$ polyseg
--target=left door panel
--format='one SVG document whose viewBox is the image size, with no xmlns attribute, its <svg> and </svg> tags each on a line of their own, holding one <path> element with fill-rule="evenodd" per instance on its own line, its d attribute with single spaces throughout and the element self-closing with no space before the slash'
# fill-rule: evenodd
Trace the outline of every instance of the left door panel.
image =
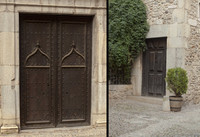
<svg viewBox="0 0 200 137">
<path fill-rule="evenodd" d="M 20 95 L 21 93 L 20 105 L 21 113 L 20 111 L 21 123 L 21 128 L 27 128 L 32 127 L 30 128 L 38 127 L 36 128 L 49 127 L 55 127 L 55 117 L 54 107 L 54 100 L 53 96 L 54 96 L 52 83 L 52 79 L 53 59 L 52 61 L 53 55 L 52 50 L 52 46 L 55 42 L 54 37 L 55 32 L 56 32 L 53 21 L 49 19 L 40 19 L 40 18 L 32 20 L 32 19 L 26 16 L 22 16 L 24 17 L 20 17 L 20 59 Z"/>
</svg>

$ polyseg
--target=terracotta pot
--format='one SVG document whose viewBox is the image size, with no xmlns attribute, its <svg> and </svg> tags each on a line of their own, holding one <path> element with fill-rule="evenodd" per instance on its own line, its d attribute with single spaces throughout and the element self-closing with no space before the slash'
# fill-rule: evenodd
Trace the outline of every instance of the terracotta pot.
<svg viewBox="0 0 200 137">
<path fill-rule="evenodd" d="M 182 111 L 181 110 L 183 100 L 182 96 L 171 96 L 169 97 L 170 103 L 170 110 L 176 112 Z"/>
</svg>

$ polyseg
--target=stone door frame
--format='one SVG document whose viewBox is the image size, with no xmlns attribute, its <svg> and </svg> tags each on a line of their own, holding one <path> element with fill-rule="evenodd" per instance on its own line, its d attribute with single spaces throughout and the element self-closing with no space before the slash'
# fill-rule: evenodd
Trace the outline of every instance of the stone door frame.
<svg viewBox="0 0 200 137">
<path fill-rule="evenodd" d="M 150 38 L 146 39 L 146 44 L 148 48 L 146 50 L 143 54 L 142 59 L 143 57 L 142 64 L 142 96 L 158 97 L 162 97 L 165 96 L 165 88 L 166 90 L 165 82 L 164 77 L 165 79 L 166 71 L 166 54 L 167 46 L 166 48 L 167 42 L 167 38 L 165 37 L 161 37 L 157 38 Z M 162 87 L 157 87 L 157 88 L 164 89 L 160 91 L 162 91 L 162 93 L 157 91 L 157 94 L 154 90 L 150 95 L 148 91 L 149 89 L 149 87 L 147 86 L 151 85 L 147 82 L 149 82 L 148 78 L 149 74 L 149 69 L 150 65 L 148 60 L 148 62 L 145 60 L 149 58 L 147 56 L 148 54 L 146 53 L 154 52 L 154 54 L 155 56 L 159 56 L 157 55 L 155 55 L 156 54 L 155 51 L 160 52 L 161 52 L 162 56 L 162 63 L 164 63 L 160 66 L 162 66 L 159 72 L 159 75 L 162 75 L 162 84 L 160 86 Z M 157 45 L 159 47 L 153 47 L 149 49 L 148 44 L 149 46 L 149 42 L 151 42 L 155 44 L 157 43 L 158 44 L 159 42 L 159 46 Z M 153 69 L 158 69 L 159 66 L 157 66 L 158 64 L 156 65 L 155 65 Z M 157 70 L 156 75 L 154 71 L 153 74 L 154 75 L 158 76 L 157 75 L 158 71 Z M 164 46 L 160 47 L 160 44 L 163 44 L 163 45 Z M 157 59 L 157 63 L 158 61 L 160 59 Z M 156 78 L 157 79 L 159 77 L 156 77 Z M 158 63 L 160 64 L 161 62 Z M 165 43 L 164 45 L 163 43 Z M 153 79 L 155 80 L 155 78 Z M 157 81 L 153 81 L 155 82 Z M 155 86 L 155 83 L 154 84 Z"/>
<path fill-rule="evenodd" d="M 20 123 L 20 103 L 19 74 L 19 13 L 41 13 L 52 14 L 75 15 L 85 15 L 94 16 L 93 20 L 92 31 L 93 36 L 92 39 L 92 56 L 91 95 L 91 126 L 106 124 L 106 6 L 106 2 L 102 3 L 101 2 L 99 6 L 93 5 L 92 6 L 89 0 L 84 1 L 84 5 L 81 3 L 72 3 L 65 3 L 62 1 L 65 4 L 48 4 L 48 0 L 43 2 L 47 4 L 41 4 L 39 0 L 31 1 L 29 5 L 19 1 L 17 2 L 11 0 L 9 3 L 5 2 L 0 2 L 1 7 L 0 10 L 0 19 L 3 21 L 0 27 L 1 33 L 0 32 L 1 38 L 0 45 L 2 45 L 0 50 L 4 52 L 1 55 L 1 64 L 0 68 L 2 77 L 1 78 L 1 125 L 1 133 L 19 132 Z"/>
<path fill-rule="evenodd" d="M 20 113 L 21 129 L 29 129 L 63 127 L 80 126 L 90 125 L 90 113 L 91 99 L 90 95 L 91 73 L 91 42 L 92 35 L 91 31 L 93 16 L 74 16 L 60 15 L 38 14 L 20 14 L 20 65 Z M 77 65 L 77 60 L 74 60 L 68 64 L 67 63 L 59 65 L 63 56 L 66 59 L 70 59 L 71 55 L 81 55 L 76 57 L 81 60 L 83 65 Z M 67 34 L 72 33 L 71 37 L 74 33 L 85 31 L 79 38 L 74 38 L 75 41 L 69 39 Z M 42 84 L 42 82 L 45 90 L 40 92 L 33 90 L 38 86 Z M 72 24 L 82 28 L 77 30 L 76 27 L 72 28 L 67 26 Z M 42 27 L 38 30 L 33 29 L 30 25 L 34 27 L 41 25 L 42 22 Z M 69 110 L 71 109 L 75 109 L 79 111 L 78 113 L 72 110 L 68 114 L 65 110 Z M 78 41 L 78 39 L 86 37 L 85 38 L 85 43 Z M 45 39 L 40 39 L 41 32 L 46 34 L 41 35 Z M 75 52 L 68 52 L 65 48 L 72 51 L 72 47 Z M 74 113 L 77 113 L 74 120 L 72 117 Z M 36 55 L 42 55 L 38 59 Z M 68 108 L 63 104 L 69 104 Z M 33 33 L 35 32 L 40 33 L 39 35 Z M 71 77 L 78 74 L 78 77 Z M 75 95 L 74 99 L 69 98 Z M 43 104 L 48 105 L 44 108 Z M 79 97 L 80 94 L 85 97 Z M 34 110 L 40 110 L 39 113 Z M 36 114 L 32 113 L 33 109 Z M 37 59 L 36 63 L 33 59 Z M 36 74 L 40 72 L 40 76 Z M 38 76 L 36 80 L 34 76 Z M 60 44 L 65 41 L 65 44 Z M 41 82 L 42 79 L 47 79 Z M 77 82 L 82 82 L 77 85 Z M 36 120 L 37 117 L 41 120 Z M 72 41 L 69 43 L 66 41 Z M 28 50 L 28 54 L 25 52 Z M 62 51 L 66 51 L 63 54 Z M 39 62 L 43 60 L 45 62 Z M 74 100 L 80 100 L 78 102 Z M 61 30 L 62 28 L 66 30 Z M 47 31 L 42 31 L 42 29 Z M 58 68 L 54 66 L 59 66 Z M 80 74 L 80 69 L 82 74 Z M 48 74 L 42 76 L 43 74 Z M 48 62 L 47 64 L 43 63 Z M 38 98 L 42 97 L 42 99 Z M 74 41 L 74 48 L 73 46 Z"/>
<path fill-rule="evenodd" d="M 161 38 L 163 37 L 167 38 L 166 44 L 166 73 L 169 68 L 177 67 L 181 67 L 184 68 L 184 60 L 185 48 L 180 41 L 185 41 L 185 37 L 180 37 L 174 36 L 170 33 L 172 29 L 173 30 L 177 30 L 177 27 L 172 24 L 161 24 L 157 25 L 151 25 L 148 33 L 146 38 L 149 39 L 157 38 Z M 139 57 L 136 60 L 133 66 L 135 66 L 134 67 L 132 71 L 132 82 L 133 90 L 132 95 L 137 96 L 142 96 L 142 73 L 143 63 L 142 65 L 143 58 L 143 54 L 141 53 Z M 165 96 L 163 97 L 167 97 L 173 94 L 168 91 L 166 87 Z"/>
</svg>

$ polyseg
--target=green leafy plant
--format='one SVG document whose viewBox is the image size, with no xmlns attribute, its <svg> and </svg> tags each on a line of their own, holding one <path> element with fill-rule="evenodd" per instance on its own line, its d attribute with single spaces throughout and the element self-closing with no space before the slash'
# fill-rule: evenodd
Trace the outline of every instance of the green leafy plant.
<svg viewBox="0 0 200 137">
<path fill-rule="evenodd" d="M 167 85 L 167 89 L 171 92 L 175 93 L 176 96 L 181 96 L 181 95 L 186 93 L 188 86 L 188 80 L 187 73 L 184 69 L 177 67 L 179 68 L 173 68 L 168 70 L 167 75 L 165 81 L 166 79 Z"/>
<path fill-rule="evenodd" d="M 108 39 L 109 63 L 109 71 L 115 72 L 115 70 L 119 70 L 121 68 L 126 70 L 131 68 L 131 66 L 140 53 L 146 49 L 145 38 L 146 40 L 146 35 L 149 29 L 149 26 L 147 22 L 146 9 L 146 8 L 142 0 L 109 0 L 109 35 Z M 125 74 L 128 78 L 131 74 L 131 71 L 126 71 L 127 74 Z"/>
</svg>

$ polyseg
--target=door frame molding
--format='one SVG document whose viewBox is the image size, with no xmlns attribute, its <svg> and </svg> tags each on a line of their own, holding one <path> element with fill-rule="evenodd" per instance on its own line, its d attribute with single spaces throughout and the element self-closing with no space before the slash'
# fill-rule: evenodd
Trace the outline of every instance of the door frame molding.
<svg viewBox="0 0 200 137">
<path fill-rule="evenodd" d="M 19 83 L 20 85 L 19 76 L 19 26 L 19 14 L 29 13 L 30 14 L 36 13 L 39 14 L 66 15 L 93 16 L 92 29 L 92 65 L 91 72 L 92 70 L 91 79 L 91 116 L 90 118 L 91 122 L 90 127 L 98 126 L 103 124 L 106 125 L 106 89 L 107 85 L 106 76 L 106 53 L 107 55 L 106 44 L 106 9 L 105 2 L 99 3 L 97 4 L 101 4 L 96 8 L 92 8 L 95 6 L 88 6 L 89 1 L 86 1 L 82 7 L 77 5 L 81 3 L 77 3 L 69 8 L 65 3 L 60 4 L 58 3 L 53 6 L 49 4 L 43 5 L 45 4 L 39 4 L 39 0 L 35 0 L 31 5 L 24 4 L 22 1 L 17 3 L 13 2 L 9 3 L 9 5 L 3 3 L 2 9 L 5 8 L 5 12 L 3 12 L 2 20 L 4 25 L 5 25 L 3 30 L 7 31 L 6 33 L 2 33 L 4 38 L 2 43 L 2 47 L 5 54 L 2 55 L 3 59 L 7 59 L 5 63 L 1 68 L 3 72 L 2 77 L 3 77 L 1 87 L 1 102 L 3 102 L 1 105 L 1 119 L 2 117 L 1 126 L 1 133 L 9 133 L 18 132 L 20 128 L 20 94 Z M 67 6 L 64 9 L 63 6 Z M 78 127 L 75 129 L 79 129 Z"/>
<path fill-rule="evenodd" d="M 145 78 L 144 73 L 145 73 L 144 70 L 145 72 L 144 68 L 145 66 L 143 65 L 145 65 L 144 61 L 145 63 L 144 58 L 144 54 L 142 53 L 141 57 L 142 55 L 142 62 L 141 60 L 142 66 L 142 81 L 141 85 L 142 85 L 141 91 L 141 95 L 143 96 L 152 97 L 162 97 L 166 95 L 166 84 L 164 84 L 164 91 L 163 96 L 149 96 L 148 93 L 147 94 L 144 90 L 144 85 L 143 87 L 144 83 L 144 76 Z M 167 61 L 167 37 L 156 37 L 154 38 L 146 38 L 146 42 L 148 40 L 163 39 L 164 39 L 166 43 L 165 46 L 164 51 L 165 49 L 165 63 L 164 61 L 165 67 L 164 72 L 164 76 L 165 78 L 167 67 L 167 63 L 166 65 Z"/>
</svg>

